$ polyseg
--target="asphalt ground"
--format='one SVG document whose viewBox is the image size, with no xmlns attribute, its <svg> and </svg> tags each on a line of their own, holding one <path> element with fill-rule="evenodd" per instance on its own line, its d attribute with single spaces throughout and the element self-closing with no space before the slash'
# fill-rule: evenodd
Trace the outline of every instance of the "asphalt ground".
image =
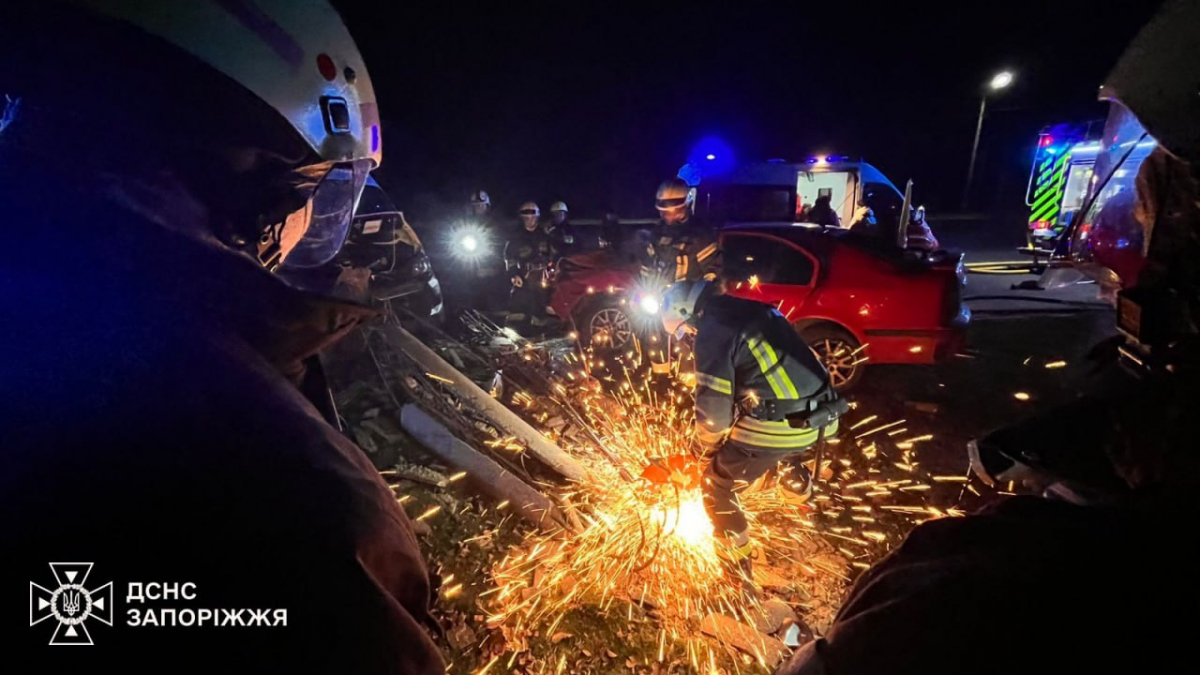
<svg viewBox="0 0 1200 675">
<path fill-rule="evenodd" d="M 918 459 L 932 474 L 965 475 L 968 468 L 966 445 L 970 439 L 1017 421 L 1029 414 L 1074 399 L 1085 388 L 1092 365 L 1085 356 L 1094 344 L 1116 333 L 1113 309 L 1097 298 L 1094 284 L 1078 284 L 1050 290 L 1026 290 L 1013 287 L 1038 281 L 1038 275 L 1002 263 L 1030 261 L 1014 250 L 1024 243 L 1022 230 L 1011 225 L 999 228 L 993 220 L 953 223 L 935 231 L 944 247 L 962 250 L 971 272 L 963 295 L 973 312 L 965 351 L 938 364 L 923 366 L 871 365 L 852 396 L 858 403 L 856 414 L 876 414 L 882 422 L 904 419 L 911 435 L 931 434 L 933 439 L 919 444 Z M 957 485 L 931 494 L 930 501 L 943 507 L 959 503 L 967 509 L 980 501 Z"/>
</svg>

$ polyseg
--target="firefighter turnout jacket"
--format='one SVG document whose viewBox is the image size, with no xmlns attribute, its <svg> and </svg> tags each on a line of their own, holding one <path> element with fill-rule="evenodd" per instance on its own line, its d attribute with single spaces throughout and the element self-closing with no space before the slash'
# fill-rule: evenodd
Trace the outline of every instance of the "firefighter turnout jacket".
<svg viewBox="0 0 1200 675">
<path fill-rule="evenodd" d="M 830 391 L 828 375 L 814 354 L 780 312 L 769 305 L 723 295 L 711 297 L 700 309 L 694 351 L 697 385 L 695 403 L 697 439 L 706 446 L 715 446 L 727 439 L 750 450 L 783 453 L 796 452 L 818 441 L 819 429 L 791 428 L 786 420 L 755 417 L 767 402 L 774 407 L 799 411 L 814 408 L 819 397 Z M 837 421 L 825 428 L 827 436 L 837 432 Z"/>
<path fill-rule="evenodd" d="M 547 269 L 551 261 L 553 245 L 550 237 L 540 228 L 530 232 L 521 227 L 513 233 L 506 243 L 503 254 L 506 271 L 510 277 L 519 276 L 529 281 L 535 273 L 540 273 Z"/>
<path fill-rule="evenodd" d="M 646 253 L 648 257 L 646 266 L 671 281 L 693 281 L 716 276 L 719 253 L 716 232 L 696 216 L 692 216 L 685 222 L 673 225 L 660 222 L 651 234 Z"/>
</svg>

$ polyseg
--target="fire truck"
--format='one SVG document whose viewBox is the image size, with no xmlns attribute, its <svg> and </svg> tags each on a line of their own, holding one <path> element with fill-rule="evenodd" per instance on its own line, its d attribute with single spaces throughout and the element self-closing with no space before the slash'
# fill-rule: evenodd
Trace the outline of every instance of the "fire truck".
<svg viewBox="0 0 1200 675">
<path fill-rule="evenodd" d="M 1055 242 L 1069 226 L 1082 204 L 1090 183 L 1100 142 L 1094 135 L 1099 133 L 1100 125 L 1099 121 L 1080 124 L 1061 124 L 1046 128 L 1039 135 L 1032 162 L 1025 203 L 1030 209 L 1027 237 L 1029 250 L 1047 257 L 1052 253 Z"/>
</svg>

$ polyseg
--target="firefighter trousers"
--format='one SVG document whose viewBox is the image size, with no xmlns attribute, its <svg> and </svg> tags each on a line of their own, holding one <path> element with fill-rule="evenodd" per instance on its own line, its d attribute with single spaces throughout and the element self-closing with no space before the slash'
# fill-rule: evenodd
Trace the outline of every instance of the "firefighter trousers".
<svg viewBox="0 0 1200 675">
<path fill-rule="evenodd" d="M 547 289 L 542 288 L 536 281 L 526 281 L 524 286 L 512 288 L 510 295 L 506 320 L 506 326 L 527 337 L 534 328 L 543 328 L 548 322 L 545 311 L 545 307 L 548 299 Z"/>
<path fill-rule="evenodd" d="M 728 440 L 712 457 L 703 477 L 702 483 L 705 509 L 714 526 L 714 532 L 719 538 L 735 541 L 743 541 L 748 535 L 748 523 L 737 494 L 750 484 L 772 471 L 786 472 L 789 483 L 808 483 L 809 471 L 800 464 L 811 445 L 796 448 L 794 452 L 775 450 L 767 451 L 748 448 Z M 803 491 L 807 486 L 791 486 L 792 491 Z"/>
</svg>

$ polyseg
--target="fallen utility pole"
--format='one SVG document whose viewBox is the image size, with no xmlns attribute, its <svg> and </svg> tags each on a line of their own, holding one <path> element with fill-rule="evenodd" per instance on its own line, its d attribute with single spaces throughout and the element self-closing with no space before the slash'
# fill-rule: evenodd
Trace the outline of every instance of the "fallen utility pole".
<svg viewBox="0 0 1200 675">
<path fill-rule="evenodd" d="M 529 522 L 548 532 L 555 533 L 567 528 L 564 516 L 549 499 L 495 462 L 455 436 L 431 415 L 415 404 L 405 404 L 401 412 L 401 426 L 419 441 L 428 451 L 455 468 L 466 472 L 475 487 L 498 502 L 507 501 L 512 510 Z"/>
<path fill-rule="evenodd" d="M 425 369 L 426 375 L 439 378 L 452 386 L 455 395 L 485 416 L 495 427 L 524 445 L 528 454 L 559 475 L 571 481 L 581 482 L 587 479 L 587 472 L 581 464 L 517 415 L 503 405 L 406 330 L 397 326 L 382 327 L 388 339 L 410 359 Z"/>
</svg>

